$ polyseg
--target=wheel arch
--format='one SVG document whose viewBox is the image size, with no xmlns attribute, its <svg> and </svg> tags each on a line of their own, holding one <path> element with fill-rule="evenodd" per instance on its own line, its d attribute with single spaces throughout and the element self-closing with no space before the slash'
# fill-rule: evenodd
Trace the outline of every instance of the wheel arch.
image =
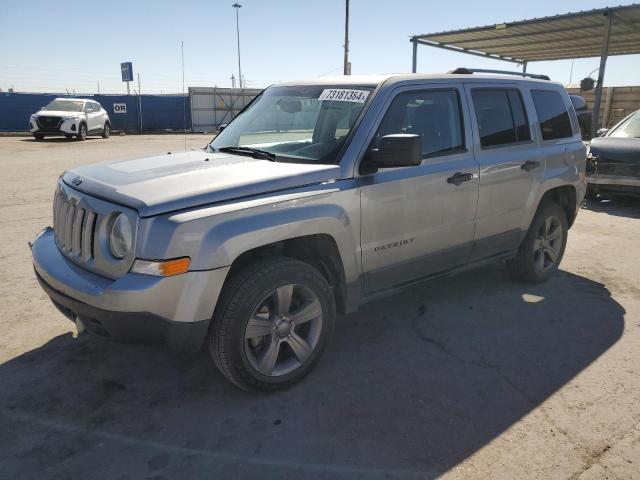
<svg viewBox="0 0 640 480">
<path fill-rule="evenodd" d="M 576 188 L 572 185 L 564 185 L 551 188 L 543 194 L 538 204 L 536 211 L 540 209 L 546 202 L 554 202 L 561 206 L 567 217 L 568 226 L 571 227 L 575 220 L 577 212 L 577 193 Z"/>
<path fill-rule="evenodd" d="M 331 235 L 319 233 L 281 240 L 254 248 L 244 252 L 233 261 L 226 281 L 232 278 L 234 274 L 256 260 L 281 256 L 294 258 L 310 265 L 318 270 L 324 277 L 332 288 L 336 301 L 337 310 L 342 313 L 348 310 L 347 285 L 343 262 L 336 241 Z"/>
</svg>

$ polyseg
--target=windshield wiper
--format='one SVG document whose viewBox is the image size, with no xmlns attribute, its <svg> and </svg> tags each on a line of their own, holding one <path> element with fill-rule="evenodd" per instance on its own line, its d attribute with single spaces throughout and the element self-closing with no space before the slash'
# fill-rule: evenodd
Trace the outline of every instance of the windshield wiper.
<svg viewBox="0 0 640 480">
<path fill-rule="evenodd" d="M 248 153 L 256 158 L 260 158 L 275 162 L 276 160 L 276 155 L 270 152 L 250 147 L 242 146 L 231 146 L 227 147 L 221 147 L 217 149 L 217 151 L 227 153 Z"/>
</svg>

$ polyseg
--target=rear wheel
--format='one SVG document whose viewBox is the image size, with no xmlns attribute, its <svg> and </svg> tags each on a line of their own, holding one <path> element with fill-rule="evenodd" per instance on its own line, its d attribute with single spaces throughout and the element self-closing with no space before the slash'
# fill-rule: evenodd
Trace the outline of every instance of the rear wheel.
<svg viewBox="0 0 640 480">
<path fill-rule="evenodd" d="M 515 258 L 509 262 L 510 269 L 518 279 L 533 283 L 537 283 L 545 281 L 556 272 L 563 257 L 566 245 L 568 230 L 568 225 L 565 212 L 558 204 L 551 202 L 542 205 L 536 214 Z"/>
<path fill-rule="evenodd" d="M 110 125 L 107 121 L 107 123 L 105 123 L 102 134 L 102 138 L 109 138 L 110 136 L 111 131 L 110 129 Z"/>
<path fill-rule="evenodd" d="M 214 317 L 208 341 L 210 353 L 219 369 L 231 381 L 244 390 L 274 390 L 286 387 L 300 380 L 313 368 L 320 356 L 333 328 L 335 316 L 335 302 L 329 285 L 324 277 L 313 267 L 297 260 L 282 257 L 260 261 L 245 268 L 236 274 L 223 289 Z"/>
<path fill-rule="evenodd" d="M 85 123 L 81 123 L 78 127 L 78 132 L 76 136 L 77 141 L 82 141 L 86 140 L 87 136 L 87 127 Z"/>
</svg>

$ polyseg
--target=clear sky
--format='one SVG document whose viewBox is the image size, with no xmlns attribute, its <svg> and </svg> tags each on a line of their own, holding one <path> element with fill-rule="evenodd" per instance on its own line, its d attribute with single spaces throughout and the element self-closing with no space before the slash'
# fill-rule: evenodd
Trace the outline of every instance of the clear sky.
<svg viewBox="0 0 640 480">
<path fill-rule="evenodd" d="M 126 93 L 126 86 L 120 80 L 119 62 L 132 61 L 135 74 L 140 74 L 142 93 L 176 93 L 182 90 L 180 42 L 184 40 L 186 86 L 231 86 L 231 74 L 237 74 L 236 27 L 233 0 L 182 0 L 82 2 L 70 4 L 48 0 L 0 0 L 0 87 L 4 90 L 13 85 L 16 91 L 75 91 L 79 93 L 96 93 L 98 81 L 102 93 Z M 455 1 L 397 0 L 351 0 L 350 56 L 353 74 L 368 73 L 409 72 L 411 67 L 410 35 L 520 20 L 632 2 L 613 0 L 609 4 L 596 0 L 540 0 L 523 2 L 514 0 Z M 283 0 L 239 0 L 242 65 L 247 87 L 263 87 L 277 81 L 341 73 L 343 58 L 344 0 L 303 1 Z M 419 71 L 428 73 L 443 72 L 458 66 L 485 68 L 514 69 L 515 65 L 421 46 L 419 50 Z M 605 85 L 640 85 L 640 56 L 610 57 L 607 65 Z M 568 84 L 572 61 L 530 63 L 528 71 L 549 74 L 554 80 Z M 599 59 L 575 60 L 573 83 L 598 67 Z M 585 41 L 601 41 L 584 31 Z"/>
</svg>

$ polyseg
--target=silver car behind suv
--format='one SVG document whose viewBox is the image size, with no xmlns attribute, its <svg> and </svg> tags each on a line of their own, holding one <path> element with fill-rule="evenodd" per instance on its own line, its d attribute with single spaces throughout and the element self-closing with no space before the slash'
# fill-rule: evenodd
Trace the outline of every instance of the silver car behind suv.
<svg viewBox="0 0 640 480">
<path fill-rule="evenodd" d="M 517 278 L 531 282 L 545 281 L 559 268 L 570 228 L 585 193 L 585 151 L 573 105 L 562 85 L 538 78 L 475 74 L 465 69 L 459 74 L 425 75 L 347 76 L 281 84 L 266 89 L 203 150 L 84 166 L 62 174 L 54 196 L 54 227 L 45 229 L 31 246 L 37 279 L 60 311 L 82 328 L 114 339 L 159 341 L 184 350 L 198 350 L 205 342 L 217 367 L 228 379 L 243 389 L 271 390 L 289 385 L 307 374 L 319 358 L 333 329 L 336 312 L 353 312 L 358 306 L 418 281 L 445 275 L 490 261 L 505 260 Z"/>
</svg>

